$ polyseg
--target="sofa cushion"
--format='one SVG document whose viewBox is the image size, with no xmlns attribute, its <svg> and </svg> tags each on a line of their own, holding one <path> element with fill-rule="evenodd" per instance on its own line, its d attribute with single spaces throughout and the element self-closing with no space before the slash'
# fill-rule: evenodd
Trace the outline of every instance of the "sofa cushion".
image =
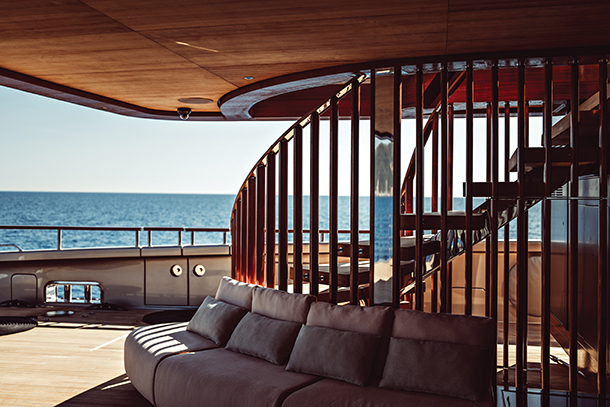
<svg viewBox="0 0 610 407">
<path fill-rule="evenodd" d="M 363 386 L 368 382 L 379 341 L 379 336 L 369 334 L 303 325 L 300 331 L 286 369 L 292 371 L 313 374 L 336 379 Z"/>
<path fill-rule="evenodd" d="M 256 286 L 238 281 L 225 276 L 221 279 L 215 298 L 228 303 L 250 310 L 252 305 L 252 293 Z"/>
<path fill-rule="evenodd" d="M 495 346 L 496 340 L 496 322 L 490 318 L 475 316 L 434 313 L 428 313 L 420 311 L 399 309 L 395 311 L 394 323 L 392 330 L 392 337 L 408 339 L 426 340 L 478 346 Z"/>
<path fill-rule="evenodd" d="M 233 331 L 239 322 L 248 311 L 243 308 L 226 303 L 208 296 L 205 299 L 187 326 L 187 330 L 193 332 L 197 333 L 213 341 L 220 346 L 224 346 L 227 342 Z"/>
<path fill-rule="evenodd" d="M 280 407 L 287 395 L 320 379 L 315 376 L 285 371 L 284 367 L 275 365 L 260 359 L 223 349 L 214 350 L 177 355 L 166 359 L 159 365 L 155 387 L 157 407 L 171 407 L 175 406 L 186 407 L 213 406 L 249 407 Z"/>
<path fill-rule="evenodd" d="M 127 336 L 124 347 L 124 366 L 127 374 L 135 388 L 151 403 L 155 405 L 155 400 L 153 388 L 156 369 L 159 362 L 169 356 L 184 352 L 198 351 L 219 348 L 214 342 L 199 335 L 186 330 L 187 322 L 179 323 L 162 324 L 142 327 L 136 329 Z"/>
<path fill-rule="evenodd" d="M 411 392 L 379 388 L 377 384 L 379 379 L 373 379 L 370 384 L 365 387 L 360 387 L 344 382 L 331 379 L 324 379 L 294 392 L 287 397 L 282 407 L 400 407 L 493 407 L 490 396 L 483 402 L 478 403 L 463 399 L 417 392 Z"/>
<path fill-rule="evenodd" d="M 358 332 L 376 335 L 380 335 L 380 340 L 378 350 L 373 368 L 373 374 L 376 376 L 381 376 L 383 372 L 383 368 L 386 358 L 390 334 L 394 317 L 394 312 L 392 308 L 379 306 L 368 307 L 364 307 L 353 305 L 335 305 L 323 302 L 317 302 L 312 304 L 307 320 L 307 325 L 336 329 L 346 331 Z"/>
<path fill-rule="evenodd" d="M 249 312 L 238 324 L 227 344 L 226 349 L 257 357 L 279 365 L 285 364 L 290 354 L 293 347 L 301 325 L 294 322 L 278 320 L 259 315 L 255 313 Z"/>
<path fill-rule="evenodd" d="M 492 353 L 490 347 L 484 347 L 451 343 L 391 338 L 388 355 L 380 387 L 402 390 L 424 392 L 462 398 L 478 402 L 486 399 L 491 379 Z"/>
<path fill-rule="evenodd" d="M 306 322 L 310 306 L 316 299 L 313 295 L 295 294 L 268 288 L 258 287 L 254 291 L 252 297 L 252 311 L 258 314 L 266 316 L 271 318 L 295 322 L 302 324 Z"/>
</svg>

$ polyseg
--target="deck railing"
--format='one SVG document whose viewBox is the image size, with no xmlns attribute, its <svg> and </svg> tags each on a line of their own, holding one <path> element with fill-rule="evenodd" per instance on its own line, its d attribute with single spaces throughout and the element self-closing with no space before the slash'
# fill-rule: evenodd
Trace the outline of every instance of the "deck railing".
<svg viewBox="0 0 610 407">
<path fill-rule="evenodd" d="M 45 230 L 56 231 L 57 237 L 57 250 L 63 250 L 63 232 L 68 231 L 83 231 L 106 232 L 135 232 L 135 240 L 134 247 L 141 247 L 141 235 L 147 232 L 147 247 L 153 247 L 153 232 L 177 232 L 177 245 L 181 246 L 185 245 L 183 238 L 185 234 L 190 234 L 190 245 L 195 245 L 195 233 L 222 233 L 222 244 L 226 245 L 228 241 L 227 238 L 230 229 L 224 228 L 202 228 L 180 227 L 120 227 L 82 226 L 53 226 L 31 225 L 0 225 L 0 230 Z M 22 251 L 21 247 L 14 243 L 7 243 L 0 246 L 17 248 L 17 250 Z"/>
</svg>

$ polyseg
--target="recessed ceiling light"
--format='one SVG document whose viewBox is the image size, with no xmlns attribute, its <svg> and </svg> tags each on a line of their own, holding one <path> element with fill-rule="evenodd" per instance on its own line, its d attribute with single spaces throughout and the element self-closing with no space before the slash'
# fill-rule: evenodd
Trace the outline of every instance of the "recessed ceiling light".
<svg viewBox="0 0 610 407">
<path fill-rule="evenodd" d="M 215 102 L 212 99 L 199 97 L 188 97 L 186 98 L 181 98 L 177 100 L 180 102 L 186 104 L 207 104 Z"/>
<path fill-rule="evenodd" d="M 255 78 L 252 76 L 245 76 L 244 79 L 247 80 L 252 80 Z"/>
</svg>

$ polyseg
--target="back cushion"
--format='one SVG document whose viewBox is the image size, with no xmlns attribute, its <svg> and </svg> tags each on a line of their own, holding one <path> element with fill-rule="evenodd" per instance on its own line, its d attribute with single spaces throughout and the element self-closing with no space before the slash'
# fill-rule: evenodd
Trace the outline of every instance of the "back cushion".
<svg viewBox="0 0 610 407">
<path fill-rule="evenodd" d="M 300 329 L 302 325 L 298 323 L 294 322 L 273 319 L 268 317 L 249 312 L 238 324 L 230 338 L 227 344 L 226 349 L 257 357 L 279 365 L 285 364 L 291 352 Z"/>
<path fill-rule="evenodd" d="M 495 344 L 496 338 L 496 325 L 493 319 L 484 317 L 435 313 L 435 314 L 412 310 L 395 310 L 395 316 L 392 331 L 392 337 L 397 338 L 424 340 L 487 347 Z"/>
<path fill-rule="evenodd" d="M 252 293 L 256 286 L 238 281 L 225 276 L 220 282 L 215 298 L 224 302 L 250 310 L 252 305 Z"/>
<path fill-rule="evenodd" d="M 389 307 L 374 306 L 372 307 L 364 307 L 353 305 L 335 305 L 323 302 L 316 302 L 311 305 L 311 309 L 307 318 L 307 325 L 362 333 L 376 335 L 380 336 L 379 345 L 372 372 L 376 376 L 381 376 L 383 372 L 383 367 L 385 362 L 394 315 L 393 309 Z"/>
<path fill-rule="evenodd" d="M 295 322 L 301 324 L 306 322 L 308 313 L 311 305 L 316 299 L 314 296 L 302 294 L 293 294 L 273 289 L 260 287 L 256 287 L 252 295 L 252 312 L 274 319 Z"/>
<path fill-rule="evenodd" d="M 237 325 L 248 311 L 246 309 L 232 305 L 208 296 L 204 301 L 190 321 L 186 329 L 189 331 L 194 332 L 211 340 L 221 346 L 225 345 Z"/>
<path fill-rule="evenodd" d="M 438 394 L 476 401 L 482 401 L 488 397 L 493 367 L 493 349 L 496 343 L 496 323 L 490 318 L 460 315 L 434 314 L 411 310 L 395 310 L 395 315 L 389 352 L 380 386 L 381 387 Z"/>
</svg>

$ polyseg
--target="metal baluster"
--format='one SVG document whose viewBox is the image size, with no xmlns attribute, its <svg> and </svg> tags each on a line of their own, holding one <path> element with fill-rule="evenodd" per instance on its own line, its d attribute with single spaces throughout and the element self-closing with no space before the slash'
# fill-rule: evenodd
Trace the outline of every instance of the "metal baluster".
<svg viewBox="0 0 610 407">
<path fill-rule="evenodd" d="M 579 62 L 575 59 L 571 64 L 571 74 L 570 127 L 570 145 L 572 151 L 570 169 L 570 205 L 569 248 L 570 265 L 568 273 L 568 299 L 570 340 L 569 375 L 570 404 L 576 406 L 577 402 L 578 380 L 578 279 L 578 204 L 579 190 L 578 186 L 579 168 L 579 145 L 578 141 L 579 133 Z"/>
<path fill-rule="evenodd" d="M 415 281 L 416 279 L 415 306 L 415 310 L 423 310 L 424 301 L 423 286 L 423 275 L 425 264 L 425 260 L 423 257 L 423 235 L 424 231 L 423 226 L 424 198 L 424 148 L 425 142 L 424 138 L 423 115 L 423 75 L 422 66 L 418 64 L 416 74 L 416 82 L 415 86 L 416 102 L 416 174 L 417 178 L 416 183 L 416 233 Z"/>
<path fill-rule="evenodd" d="M 288 281 L 288 263 L 287 259 L 288 243 L 288 144 L 285 138 L 280 141 L 279 158 L 280 162 L 279 177 L 279 244 L 278 248 L 279 252 L 279 290 L 287 291 Z"/>
<path fill-rule="evenodd" d="M 466 200 L 465 204 L 466 218 L 465 260 L 465 315 L 472 315 L 473 289 L 473 255 L 472 232 L 472 218 L 473 206 L 472 197 L 473 193 L 472 189 L 473 185 L 473 163 L 474 159 L 473 150 L 473 127 L 474 119 L 473 106 L 473 89 L 474 85 L 473 76 L 473 65 L 472 61 L 468 61 L 467 66 L 466 91 Z"/>
<path fill-rule="evenodd" d="M 257 181 L 256 190 L 256 257 L 255 280 L 256 284 L 260 285 L 264 285 L 264 275 L 265 271 L 264 266 L 265 237 L 264 233 L 265 229 L 265 167 L 262 163 L 257 166 L 256 181 Z"/>
<path fill-rule="evenodd" d="M 303 204 L 303 164 L 302 127 L 299 125 L 294 128 L 294 137 L 292 141 L 294 149 L 293 160 L 294 169 L 293 174 L 294 181 L 293 188 L 293 247 L 293 288 L 295 293 L 303 293 L 303 272 L 302 261 L 303 239 L 303 212 L 302 208 Z"/>
<path fill-rule="evenodd" d="M 315 111 L 311 116 L 310 145 L 310 277 L 310 293 L 317 296 L 319 292 L 319 221 L 319 114 Z M 323 240 L 323 233 L 321 240 Z"/>
<path fill-rule="evenodd" d="M 359 303 L 358 287 L 359 271 L 359 171 L 359 134 L 360 84 L 355 81 L 352 89 L 351 108 L 351 192 L 350 219 L 350 243 L 351 247 L 350 260 L 350 303 L 356 305 Z"/>
<path fill-rule="evenodd" d="M 330 287 L 329 285 L 330 303 L 337 304 L 338 284 L 338 99 L 334 95 L 331 100 L 330 135 L 330 185 L 329 208 L 329 223 L 330 227 L 329 244 L 329 269 Z"/>
<path fill-rule="evenodd" d="M 266 225 L 266 286 L 269 288 L 275 288 L 276 279 L 275 278 L 275 260 L 276 240 L 275 225 L 276 189 L 276 152 L 271 152 L 266 156 L 267 166 L 267 173 L 266 208 L 267 212 Z"/>
</svg>

